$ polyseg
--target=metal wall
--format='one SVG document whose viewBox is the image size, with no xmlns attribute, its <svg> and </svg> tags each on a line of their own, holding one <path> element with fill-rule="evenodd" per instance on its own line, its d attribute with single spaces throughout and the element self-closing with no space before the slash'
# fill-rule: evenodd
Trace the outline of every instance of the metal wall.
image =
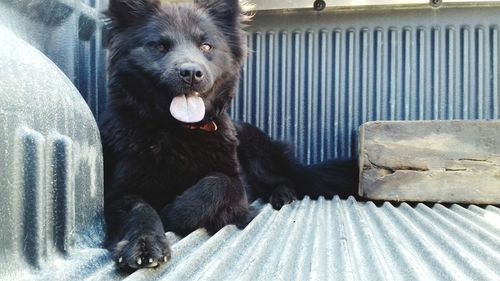
<svg viewBox="0 0 500 281">
<path fill-rule="evenodd" d="M 239 92 L 233 104 L 232 114 L 235 119 L 248 121 L 258 126 L 276 138 L 290 142 L 295 146 L 297 156 L 302 162 L 315 163 L 325 159 L 351 157 L 356 154 L 357 127 L 365 121 L 378 120 L 486 119 L 500 119 L 499 78 L 499 18 L 500 8 L 492 6 L 457 8 L 444 7 L 437 9 L 427 7 L 407 9 L 395 7 L 358 9 L 327 8 L 321 12 L 315 12 L 311 9 L 299 10 L 258 11 L 248 30 L 249 54 Z M 106 101 L 106 52 L 103 46 L 102 24 L 98 15 L 107 6 L 107 1 L 91 0 L 78 1 L 58 0 L 0 0 L 0 22 L 51 58 L 73 82 L 89 105 L 97 120 L 104 109 Z"/>
<path fill-rule="evenodd" d="M 500 7 L 445 8 L 342 10 L 328 9 L 322 12 L 306 10 L 271 12 L 258 11 L 248 31 L 249 54 L 238 96 L 234 102 L 232 114 L 235 119 L 248 121 L 260 127 L 274 137 L 295 144 L 297 157 L 304 162 L 313 163 L 329 158 L 353 157 L 356 153 L 357 127 L 364 122 L 374 120 L 497 119 L 500 115 L 499 81 L 500 77 L 499 55 L 500 51 L 499 41 Z"/>
</svg>

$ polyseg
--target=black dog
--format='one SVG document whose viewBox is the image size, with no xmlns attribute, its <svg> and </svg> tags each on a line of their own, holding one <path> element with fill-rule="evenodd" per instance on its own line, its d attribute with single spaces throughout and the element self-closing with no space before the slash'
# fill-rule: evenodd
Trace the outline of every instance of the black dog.
<svg viewBox="0 0 500 281">
<path fill-rule="evenodd" d="M 164 234 L 168 230 L 184 235 L 198 228 L 205 228 L 212 234 L 229 223 L 243 227 L 253 218 L 247 203 L 256 196 L 269 200 L 276 209 L 296 198 L 308 195 L 312 197 L 350 194 L 355 187 L 357 174 L 355 165 L 342 166 L 331 162 L 318 166 L 306 167 L 299 164 L 290 156 L 285 145 L 273 141 L 257 129 L 247 124 L 234 124 L 225 111 L 237 89 L 241 68 L 246 53 L 242 23 L 243 17 L 238 0 L 208 0 L 192 5 L 161 5 L 159 0 L 111 0 L 107 14 L 111 26 L 109 52 L 109 104 L 101 125 L 101 130 L 105 160 L 105 214 L 107 225 L 107 244 L 120 268 L 132 270 L 143 267 L 153 267 L 170 259 L 170 249 Z"/>
</svg>

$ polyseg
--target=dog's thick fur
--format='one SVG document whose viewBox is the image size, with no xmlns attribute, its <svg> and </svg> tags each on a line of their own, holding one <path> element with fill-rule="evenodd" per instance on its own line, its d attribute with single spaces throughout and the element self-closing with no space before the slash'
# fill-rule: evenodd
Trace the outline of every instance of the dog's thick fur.
<svg viewBox="0 0 500 281">
<path fill-rule="evenodd" d="M 107 14 L 110 23 L 109 64 L 109 103 L 100 126 L 105 159 L 105 214 L 107 225 L 107 245 L 120 268 L 127 270 L 155 266 L 170 259 L 170 249 L 164 234 L 167 230 L 186 234 L 198 228 L 205 228 L 212 234 L 229 223 L 244 227 L 252 217 L 247 203 L 257 197 L 269 200 L 276 209 L 298 197 L 348 195 L 356 184 L 356 166 L 329 162 L 318 166 L 306 167 L 296 162 L 283 144 L 274 141 L 250 124 L 233 124 L 226 111 L 237 88 L 241 68 L 246 52 L 241 20 L 241 8 L 237 0 L 210 0 L 194 5 L 162 5 L 159 0 L 111 0 Z M 197 124 L 186 124 L 174 119 L 169 110 L 173 97 L 198 92 L 205 105 L 205 118 Z M 195 67 L 201 73 L 195 82 L 178 73 L 180 66 L 187 63 Z M 200 129 L 206 124 L 218 126 L 208 131 Z"/>
</svg>

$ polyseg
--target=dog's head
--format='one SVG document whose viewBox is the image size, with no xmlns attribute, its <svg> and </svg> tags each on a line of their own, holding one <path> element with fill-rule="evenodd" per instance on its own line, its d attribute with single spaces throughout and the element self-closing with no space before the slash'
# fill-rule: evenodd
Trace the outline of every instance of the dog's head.
<svg viewBox="0 0 500 281">
<path fill-rule="evenodd" d="M 110 41 L 109 78 L 111 94 L 119 91 L 131 103 L 140 104 L 141 110 L 163 113 L 185 123 L 194 123 L 213 116 L 223 111 L 230 101 L 236 90 L 241 66 L 245 57 L 245 36 L 242 30 L 242 12 L 238 0 L 200 0 L 194 5 L 180 5 L 162 4 L 160 0 L 110 0 L 107 13 L 110 25 Z"/>
</svg>

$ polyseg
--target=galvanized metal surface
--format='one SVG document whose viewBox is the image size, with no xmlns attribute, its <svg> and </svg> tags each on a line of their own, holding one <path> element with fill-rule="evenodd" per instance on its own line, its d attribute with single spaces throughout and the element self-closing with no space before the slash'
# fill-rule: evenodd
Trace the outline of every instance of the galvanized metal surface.
<svg viewBox="0 0 500 281">
<path fill-rule="evenodd" d="M 295 145 L 298 158 L 304 162 L 314 163 L 324 159 L 356 156 L 356 132 L 359 125 L 367 121 L 380 120 L 500 119 L 500 97 L 499 86 L 500 74 L 499 7 L 484 8 L 458 8 L 395 10 L 351 11 L 320 13 L 303 11 L 299 12 L 258 12 L 249 31 L 249 45 L 250 51 L 239 92 L 233 104 L 232 114 L 235 119 L 248 121 L 263 129 L 275 138 L 286 140 Z"/>
<path fill-rule="evenodd" d="M 253 205 L 261 209 L 261 213 L 243 231 L 231 226 L 227 226 L 210 238 L 204 230 L 197 230 L 181 240 L 171 233 L 167 234 L 173 245 L 173 257 L 169 263 L 156 269 L 144 269 L 127 276 L 117 274 L 114 264 L 106 253 L 99 249 L 89 249 L 72 252 L 71 258 L 58 263 L 47 265 L 50 270 L 37 276 L 45 280 L 123 280 L 131 281 L 146 280 L 300 280 L 498 280 L 500 261 L 500 209 L 493 206 L 484 207 L 452 205 L 448 207 L 439 204 L 411 206 L 405 203 L 395 205 L 390 203 L 357 202 L 352 198 L 341 200 L 337 197 L 332 200 L 321 199 L 314 201 L 307 198 L 285 206 L 279 211 L 273 210 L 270 205 L 257 202 Z"/>
<path fill-rule="evenodd" d="M 148 269 L 137 271 L 129 276 L 118 274 L 114 264 L 105 250 L 97 248 L 74 249 L 66 258 L 56 257 L 46 263 L 39 272 L 20 271 L 1 276 L 1 280 L 199 280 L 498 280 L 500 260 L 500 209 L 493 206 L 480 207 L 472 205 L 467 207 L 456 205 L 449 206 L 420 204 L 413 206 L 404 203 L 397 205 L 386 203 L 378 206 L 372 202 L 357 202 L 353 199 L 343 200 L 338 199 L 313 201 L 306 199 L 286 206 L 280 211 L 275 211 L 268 205 L 254 204 L 261 208 L 261 214 L 243 231 L 231 226 L 226 227 L 211 237 L 203 230 L 198 230 L 182 239 L 170 233 L 166 234 L 173 245 L 173 258 L 168 264 L 156 269 Z"/>
</svg>

